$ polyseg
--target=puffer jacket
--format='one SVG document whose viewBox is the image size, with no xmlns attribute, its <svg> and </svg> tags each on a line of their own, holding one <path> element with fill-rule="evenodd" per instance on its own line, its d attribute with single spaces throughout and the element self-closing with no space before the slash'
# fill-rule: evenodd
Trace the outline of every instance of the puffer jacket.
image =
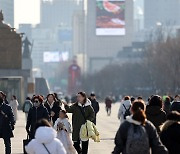
<svg viewBox="0 0 180 154">
<path fill-rule="evenodd" d="M 55 130 L 53 128 L 49 127 L 39 127 L 37 130 L 35 135 L 35 139 L 31 140 L 31 141 L 25 148 L 28 154 L 49 154 L 44 146 L 45 145 L 51 154 L 66 154 L 66 152 L 61 142 L 56 138 L 57 134 Z"/>
<path fill-rule="evenodd" d="M 87 122 L 81 126 L 80 133 L 80 138 L 82 141 L 86 141 L 90 138 L 94 140 L 94 142 L 100 142 L 99 133 L 95 125 L 95 124 L 88 120 L 87 121 Z"/>
<path fill-rule="evenodd" d="M 124 117 L 124 115 L 127 108 L 128 110 L 129 109 L 131 105 L 131 101 L 130 100 L 126 100 L 122 102 L 121 101 L 120 107 L 118 113 L 118 119 L 120 119 L 121 123 L 125 120 Z M 126 109 L 124 108 L 125 105 Z M 124 106 L 123 105 L 124 103 Z"/>
<path fill-rule="evenodd" d="M 129 116 L 120 126 L 119 130 L 117 132 L 115 139 L 115 147 L 113 153 L 114 154 L 118 154 L 122 153 L 123 154 L 127 154 L 125 148 L 126 150 L 126 143 L 128 134 L 127 134 L 131 124 L 138 125 L 142 124 L 141 123 L 132 119 L 132 116 Z M 152 154 L 168 154 L 168 153 L 167 149 L 163 146 L 161 142 L 158 134 L 156 129 L 153 124 L 149 121 L 147 120 L 144 127 L 145 127 L 147 133 L 149 138 L 149 145 L 152 152 Z"/>
<path fill-rule="evenodd" d="M 146 111 L 146 115 L 148 120 L 152 122 L 156 128 L 158 132 L 159 134 L 160 132 L 160 125 L 161 127 L 166 120 L 166 114 L 164 110 L 158 106 L 147 106 Z"/>
<path fill-rule="evenodd" d="M 180 154 L 180 122 L 175 121 L 171 120 L 167 120 L 163 125 L 161 129 L 162 131 L 160 135 L 161 140 L 164 145 L 166 146 L 169 151 L 169 154 Z"/>
</svg>

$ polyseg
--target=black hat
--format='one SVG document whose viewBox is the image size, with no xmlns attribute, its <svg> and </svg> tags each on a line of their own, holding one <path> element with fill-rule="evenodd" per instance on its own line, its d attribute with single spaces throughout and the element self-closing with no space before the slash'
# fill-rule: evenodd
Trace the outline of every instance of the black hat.
<svg viewBox="0 0 180 154">
<path fill-rule="evenodd" d="M 93 97 L 96 96 L 95 93 L 94 94 L 93 92 L 89 95 Z"/>
</svg>

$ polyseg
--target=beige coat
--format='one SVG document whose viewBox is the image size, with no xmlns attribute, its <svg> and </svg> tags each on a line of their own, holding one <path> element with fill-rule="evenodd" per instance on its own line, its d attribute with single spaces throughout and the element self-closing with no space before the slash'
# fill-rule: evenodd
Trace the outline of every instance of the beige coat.
<svg viewBox="0 0 180 154">
<path fill-rule="evenodd" d="M 19 104 L 17 100 L 11 100 L 9 104 L 11 107 L 13 111 L 15 121 L 17 121 L 18 117 L 18 114 L 17 113 Z"/>
</svg>

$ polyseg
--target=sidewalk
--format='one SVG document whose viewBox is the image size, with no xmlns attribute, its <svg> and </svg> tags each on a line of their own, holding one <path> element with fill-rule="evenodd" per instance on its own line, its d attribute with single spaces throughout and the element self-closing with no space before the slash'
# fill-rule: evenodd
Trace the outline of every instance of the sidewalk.
<svg viewBox="0 0 180 154">
<path fill-rule="evenodd" d="M 119 126 L 119 122 L 117 118 L 117 113 L 119 108 L 119 104 L 116 104 L 112 106 L 112 115 L 109 117 L 107 117 L 104 104 L 101 104 L 100 107 L 100 113 L 98 114 L 97 123 L 97 127 L 100 133 L 101 138 L 101 142 L 99 143 L 95 143 L 92 141 L 90 141 L 89 154 L 110 154 L 112 151 L 114 147 L 114 137 Z M 15 127 L 15 131 L 14 132 L 15 138 L 12 139 L 12 154 L 22 154 L 23 152 L 23 147 L 22 140 L 26 138 L 25 123 L 25 116 L 23 112 L 19 111 L 18 115 L 18 119 L 19 118 Z M 0 141 L 0 154 L 4 154 L 4 146 L 2 138 Z"/>
</svg>

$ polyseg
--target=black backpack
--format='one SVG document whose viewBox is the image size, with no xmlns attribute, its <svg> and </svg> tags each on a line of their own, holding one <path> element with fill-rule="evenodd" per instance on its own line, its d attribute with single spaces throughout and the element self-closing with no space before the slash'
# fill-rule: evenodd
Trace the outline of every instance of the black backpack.
<svg viewBox="0 0 180 154">
<path fill-rule="evenodd" d="M 126 119 L 126 117 L 131 115 L 130 108 L 131 108 L 131 104 L 130 107 L 127 109 L 125 105 L 123 104 L 124 109 L 125 107 L 124 119 Z"/>
</svg>

